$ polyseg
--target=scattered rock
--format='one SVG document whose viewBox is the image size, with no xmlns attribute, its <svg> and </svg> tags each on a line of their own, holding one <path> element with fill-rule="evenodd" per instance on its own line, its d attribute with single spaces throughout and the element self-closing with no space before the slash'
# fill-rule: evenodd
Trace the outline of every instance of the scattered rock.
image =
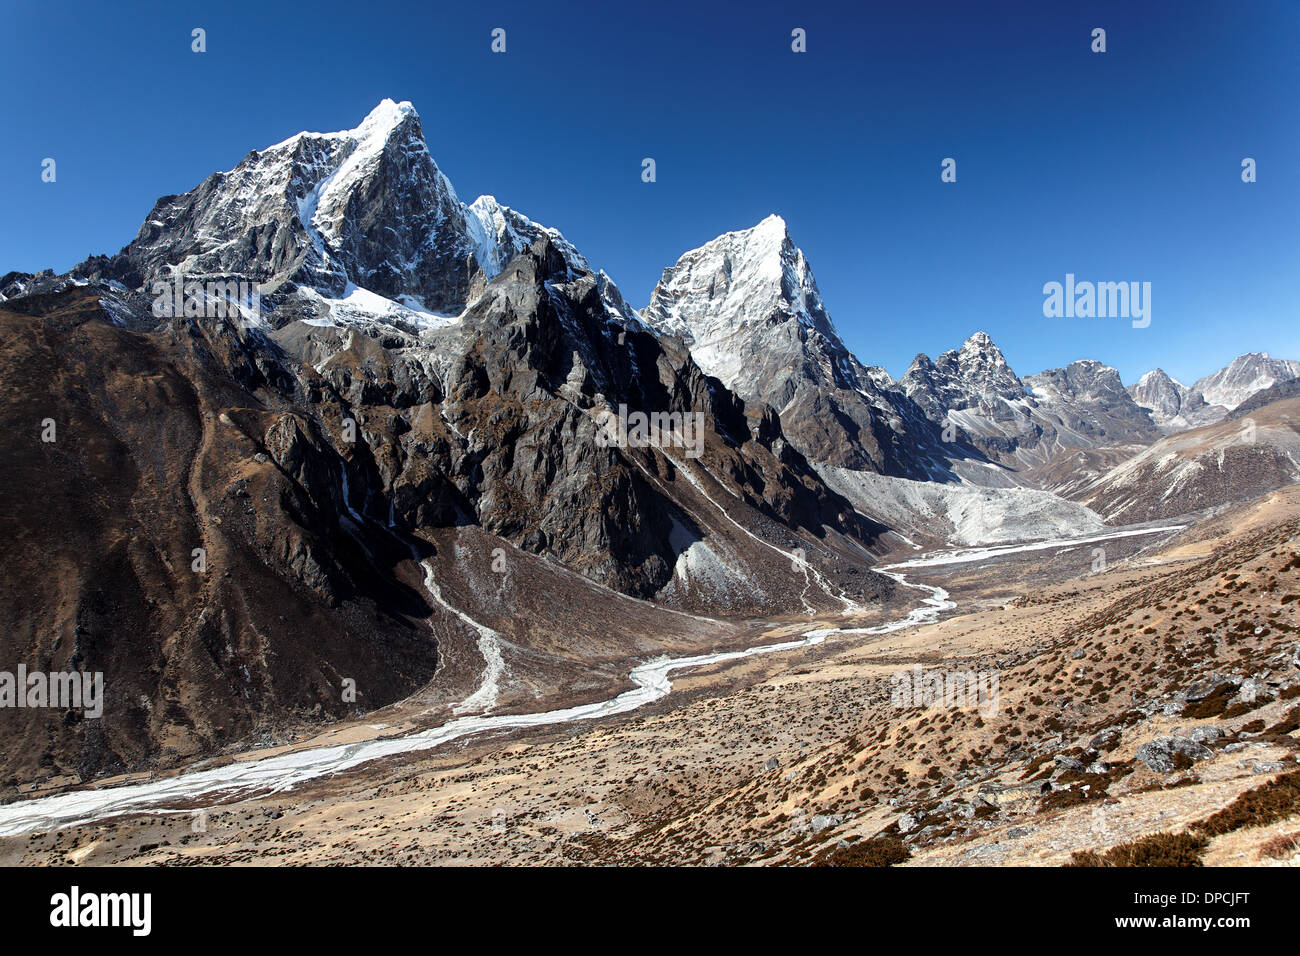
<svg viewBox="0 0 1300 956">
<path fill-rule="evenodd" d="M 1106 752 L 1114 749 L 1119 745 L 1122 735 L 1120 729 L 1112 727 L 1104 730 L 1092 738 L 1089 744 L 1090 749 L 1100 752 Z"/>
<path fill-rule="evenodd" d="M 1201 760 L 1212 756 L 1212 752 L 1200 742 L 1184 737 L 1161 737 L 1139 746 L 1135 754 L 1136 759 L 1155 772 L 1170 773 L 1179 768 L 1176 759 L 1177 754 L 1192 760 Z"/>
<path fill-rule="evenodd" d="M 1280 772 L 1286 769 L 1286 765 L 1280 761 L 1260 761 L 1256 760 L 1253 765 L 1252 770 L 1253 774 L 1268 774 Z"/>
<path fill-rule="evenodd" d="M 1250 678 L 1243 681 L 1234 700 L 1241 703 L 1252 703 L 1256 702 L 1257 698 L 1267 694 L 1267 686 L 1254 678 Z"/>
<path fill-rule="evenodd" d="M 981 787 L 977 795 L 977 799 L 991 806 L 998 807 L 1003 807 L 1038 797 L 1044 791 L 1039 782 L 1035 781 L 1009 788 L 993 784 L 987 784 Z M 1043 781 L 1047 787 L 1051 787 L 1050 782 Z"/>
<path fill-rule="evenodd" d="M 1212 675 L 1211 677 L 1193 684 L 1182 696 L 1188 701 L 1199 701 L 1211 696 L 1222 686 L 1240 683 L 1231 678 L 1221 675 Z"/>
<path fill-rule="evenodd" d="M 837 825 L 841 823 L 843 818 L 838 814 L 831 814 L 829 815 L 814 815 L 811 819 L 810 825 L 813 832 L 819 832 L 828 827 Z"/>
</svg>

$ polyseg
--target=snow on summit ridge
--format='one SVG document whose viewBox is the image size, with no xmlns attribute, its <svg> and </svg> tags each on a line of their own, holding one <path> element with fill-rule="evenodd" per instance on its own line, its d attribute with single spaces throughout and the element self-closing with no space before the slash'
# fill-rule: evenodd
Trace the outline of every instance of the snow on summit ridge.
<svg viewBox="0 0 1300 956">
<path fill-rule="evenodd" d="M 778 412 L 789 441 L 813 462 L 921 477 L 938 473 L 942 466 L 918 462 L 918 450 L 936 446 L 933 425 L 892 389 L 893 381 L 883 369 L 863 366 L 845 345 L 827 313 L 807 258 L 791 239 L 785 219 L 773 213 L 747 229 L 728 232 L 683 255 L 665 270 L 640 318 L 659 333 L 681 337 L 698 365 L 748 402 L 763 401 Z"/>
<path fill-rule="evenodd" d="M 265 149 L 256 151 L 260 154 L 280 149 L 293 144 L 304 137 L 330 138 L 362 140 L 379 137 L 386 139 L 389 133 L 408 117 L 419 121 L 418 113 L 410 101 L 397 102 L 390 98 L 384 98 L 371 111 L 355 129 L 330 132 L 316 132 L 302 131 Z"/>
<path fill-rule="evenodd" d="M 1207 402 L 1233 409 L 1252 395 L 1277 383 L 1300 378 L 1300 361 L 1271 358 L 1266 352 L 1253 352 L 1241 355 L 1224 368 L 1195 382 L 1193 387 L 1201 392 Z"/>
<path fill-rule="evenodd" d="M 1188 387 L 1170 376 L 1159 367 L 1143 375 L 1136 384 L 1127 388 L 1136 403 L 1150 412 L 1153 420 L 1166 433 L 1211 423 L 1222 418 L 1227 410 L 1221 406 L 1207 404 L 1199 391 Z"/>
<path fill-rule="evenodd" d="M 389 302 L 446 318 L 459 314 L 482 283 L 500 273 L 505 264 L 545 235 L 575 273 L 591 271 L 582 257 L 556 230 L 543 227 L 487 196 L 465 205 L 430 155 L 416 108 L 409 102 L 385 98 L 354 128 L 325 133 L 301 132 L 265 149 L 250 152 L 234 170 L 216 173 L 188 193 L 159 200 L 136 239 L 124 252 L 146 284 L 175 275 L 239 276 L 257 282 L 264 296 L 292 286 L 311 291 L 303 317 L 330 322 L 321 305 L 348 299 L 351 316 L 367 314 L 358 304 Z M 377 319 L 394 311 L 385 304 Z"/>
<path fill-rule="evenodd" d="M 735 355 L 729 353 L 725 343 L 742 327 L 775 319 L 794 320 L 807 331 L 814 332 L 843 349 L 843 343 L 827 315 L 808 260 L 790 237 L 785 219 L 773 213 L 750 228 L 728 232 L 682 255 L 673 266 L 665 269 L 641 317 L 654 328 L 686 339 L 702 368 L 725 381 L 740 369 L 730 368 Z"/>
</svg>

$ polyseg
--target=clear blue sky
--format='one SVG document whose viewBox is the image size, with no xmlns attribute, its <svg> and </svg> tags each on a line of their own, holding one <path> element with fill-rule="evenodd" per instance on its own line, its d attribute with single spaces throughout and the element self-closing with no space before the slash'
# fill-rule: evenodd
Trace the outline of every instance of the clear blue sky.
<svg viewBox="0 0 1300 956">
<path fill-rule="evenodd" d="M 938 354 L 979 329 L 989 331 L 1021 375 L 1089 356 L 1117 366 L 1127 382 L 1156 364 L 1188 382 L 1248 350 L 1300 358 L 1300 1 L 1290 0 L 1111 2 L 720 3 L 441 3 L 121 2 L 2 2 L 0 84 L 6 138 L 0 161 L 0 270 L 67 269 L 90 253 L 114 252 L 131 239 L 157 196 L 188 190 L 209 174 L 298 131 L 352 128 L 384 96 L 412 101 L 421 114 L 433 156 L 466 201 L 484 192 L 561 231 L 641 307 L 663 268 L 688 249 L 778 211 L 810 259 L 832 317 L 859 358 L 900 374 L 917 351 Z M 1042 285 L 1069 272 L 1082 279 L 1151 281 L 1153 322 L 1139 331 L 1121 319 L 1044 319 Z M 958 183 L 940 183 L 942 158 L 957 158 Z M 191 28 L 207 29 L 208 53 L 190 52 Z M 489 52 L 493 27 L 507 29 L 507 54 Z M 807 29 L 808 53 L 790 52 L 792 28 Z M 1259 182 L 1242 184 L 1239 163 L 1256 158 Z M 1108 53 L 1090 52 L 1092 28 L 1106 28 Z M 57 159 L 57 183 L 40 182 L 41 159 Z M 658 182 L 641 183 L 641 159 L 656 158 Z"/>
</svg>

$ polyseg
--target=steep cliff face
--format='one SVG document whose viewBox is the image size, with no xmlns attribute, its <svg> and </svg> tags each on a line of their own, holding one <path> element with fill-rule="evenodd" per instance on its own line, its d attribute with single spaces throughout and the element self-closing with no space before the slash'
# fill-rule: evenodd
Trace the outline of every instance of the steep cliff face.
<svg viewBox="0 0 1300 956">
<path fill-rule="evenodd" d="M 418 308 L 439 312 L 463 307 L 478 266 L 464 207 L 428 153 L 418 116 L 410 104 L 384 101 L 354 130 L 327 134 L 302 133 L 265 150 L 251 152 L 233 171 L 213 174 L 191 192 L 158 200 L 136 238 L 109 267 L 131 288 L 146 286 L 177 271 L 189 278 L 236 275 L 256 280 L 272 293 L 288 282 L 312 287 L 324 296 L 342 297 L 353 285 L 390 299 L 409 297 Z"/>
</svg>

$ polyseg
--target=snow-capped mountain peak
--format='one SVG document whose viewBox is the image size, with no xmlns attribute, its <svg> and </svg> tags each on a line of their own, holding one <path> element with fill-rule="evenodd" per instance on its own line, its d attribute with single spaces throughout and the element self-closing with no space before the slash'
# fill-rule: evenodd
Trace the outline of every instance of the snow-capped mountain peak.
<svg viewBox="0 0 1300 956">
<path fill-rule="evenodd" d="M 254 150 L 259 155 L 280 151 L 294 146 L 304 138 L 310 138 L 358 141 L 386 140 L 392 132 L 406 120 L 412 118 L 418 122 L 419 116 L 412 103 L 408 101 L 398 102 L 386 97 L 353 129 L 330 132 L 317 132 L 303 131 L 262 150 Z"/>
<path fill-rule="evenodd" d="M 1024 392 L 1023 385 L 1007 363 L 1005 357 L 987 333 L 978 330 L 965 341 L 959 352 L 954 366 L 970 388 L 984 395 L 998 395 L 1009 398 L 1020 397 Z M 940 357 L 940 362 L 947 362 L 951 352 Z"/>
<path fill-rule="evenodd" d="M 1039 398 L 1072 403 L 1081 402 L 1103 403 L 1112 406 L 1133 403 L 1122 384 L 1118 371 L 1114 368 L 1094 359 L 1082 359 L 1069 363 L 1065 368 L 1051 369 L 1026 378 L 1025 382 Z"/>
<path fill-rule="evenodd" d="M 923 354 L 918 355 L 899 382 L 904 391 L 937 420 L 942 419 L 948 410 L 974 408 L 986 409 L 1005 400 L 1015 400 L 1024 396 L 1026 389 L 1006 361 L 1002 352 L 985 332 L 979 331 L 969 337 L 959 349 L 946 351 L 933 360 Z"/>
<path fill-rule="evenodd" d="M 398 149 L 405 151 L 415 167 L 429 176 L 434 186 L 434 193 L 440 201 L 455 205 L 459 200 L 449 180 L 437 168 L 427 150 L 418 115 L 409 102 L 396 103 L 386 98 L 370 113 L 356 129 L 328 137 L 346 144 L 346 154 L 340 164 L 319 184 L 311 197 L 312 214 L 307 224 L 327 239 L 337 242 L 341 237 L 350 199 L 369 179 L 376 175 L 387 150 Z"/>
<path fill-rule="evenodd" d="M 479 267 L 489 279 L 498 275 L 507 263 L 544 234 L 549 237 L 575 272 L 590 272 L 591 268 L 585 259 L 572 244 L 568 242 L 558 230 L 540 225 L 526 216 L 498 202 L 494 196 L 482 195 L 464 208 L 468 235 L 472 242 L 474 255 Z"/>
<path fill-rule="evenodd" d="M 1300 361 L 1274 359 L 1264 352 L 1251 352 L 1238 357 L 1224 368 L 1197 381 L 1193 387 L 1200 391 L 1207 402 L 1233 409 L 1252 395 L 1277 383 L 1300 378 Z"/>
<path fill-rule="evenodd" d="M 725 233 L 682 256 L 664 272 L 640 318 L 654 330 L 684 339 L 697 365 L 748 402 L 765 402 L 777 410 L 791 443 L 814 461 L 922 476 L 941 469 L 917 464 L 916 457 L 932 427 L 915 408 L 891 391 L 893 383 L 884 369 L 864 367 L 844 344 L 824 306 L 808 260 L 790 237 L 785 219 L 772 214 L 748 229 Z"/>
<path fill-rule="evenodd" d="M 585 260 L 561 235 L 485 196 L 466 206 L 430 155 L 417 111 L 411 103 L 384 99 L 353 129 L 327 133 L 301 132 L 266 149 L 249 153 L 233 171 L 215 174 L 189 193 L 159 200 L 134 242 L 123 251 L 129 276 L 137 288 L 178 273 L 188 276 L 236 276 L 256 281 L 264 295 L 299 286 L 317 295 L 304 294 L 305 307 L 290 312 L 323 320 L 322 305 L 349 300 L 348 318 L 366 314 L 354 304 L 384 300 L 440 317 L 461 314 L 473 292 L 544 235 L 560 253 L 573 274 L 591 272 Z"/>
<path fill-rule="evenodd" d="M 1221 419 L 1226 413 L 1227 409 L 1217 405 L 1207 405 L 1200 392 L 1183 384 L 1158 368 L 1143 375 L 1136 384 L 1128 387 L 1128 391 L 1136 403 L 1150 412 L 1152 418 L 1163 431 L 1167 432 L 1210 423 Z"/>
<path fill-rule="evenodd" d="M 1149 387 L 1163 387 L 1167 385 L 1172 385 L 1181 388 L 1187 388 L 1181 382 L 1169 375 L 1161 368 L 1156 368 L 1142 375 L 1134 387 L 1138 388 Z"/>
<path fill-rule="evenodd" d="M 793 322 L 803 329 L 803 338 L 812 332 L 841 349 L 845 348 L 826 312 L 806 257 L 790 238 L 785 220 L 773 213 L 749 229 L 728 232 L 681 256 L 675 265 L 665 269 L 641 317 L 655 329 L 685 338 L 702 367 L 724 380 L 741 371 L 735 351 L 727 344 L 749 327 Z"/>
</svg>

